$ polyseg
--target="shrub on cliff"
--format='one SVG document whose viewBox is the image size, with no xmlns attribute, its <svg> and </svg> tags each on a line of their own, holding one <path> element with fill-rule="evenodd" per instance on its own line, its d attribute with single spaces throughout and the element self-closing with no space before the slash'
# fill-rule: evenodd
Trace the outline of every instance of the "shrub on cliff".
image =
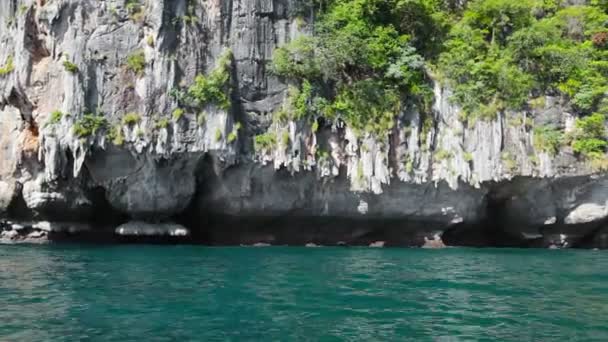
<svg viewBox="0 0 608 342">
<path fill-rule="evenodd" d="M 130 112 L 132 113 L 127 113 L 122 119 L 122 123 L 125 125 L 132 126 L 140 122 L 141 121 L 141 117 L 138 113 Z"/>
<path fill-rule="evenodd" d="M 14 71 L 13 57 L 11 56 L 9 56 L 6 61 L 4 65 L 5 66 L 0 67 L 0 77 L 5 76 L 9 74 Z"/>
<path fill-rule="evenodd" d="M 461 19 L 454 25 L 445 44 L 446 50 L 440 57 L 437 67 L 446 78 L 454 90 L 454 99 L 468 112 L 475 112 L 483 105 L 499 99 L 508 109 L 519 109 L 524 106 L 527 98 L 534 94 L 561 94 L 569 97 L 577 110 L 582 113 L 589 113 L 597 109 L 597 105 L 608 89 L 606 55 L 603 39 L 608 16 L 600 5 L 570 6 L 551 1 L 524 0 L 520 1 L 500 0 L 481 0 L 471 2 Z"/>
<path fill-rule="evenodd" d="M 208 75 L 199 74 L 195 79 L 193 84 L 187 89 L 187 97 L 192 101 L 191 105 L 201 108 L 208 104 L 215 104 L 224 109 L 230 108 L 230 71 L 232 60 L 232 55 L 231 51 L 226 51 L 219 59 L 216 68 L 211 71 Z"/>
<path fill-rule="evenodd" d="M 275 134 L 273 133 L 264 133 L 266 134 L 257 135 L 254 140 L 254 146 L 256 151 L 260 151 L 272 149 L 277 145 L 277 139 Z"/>
<path fill-rule="evenodd" d="M 129 70 L 130 70 L 138 76 L 143 76 L 145 69 L 146 64 L 144 51 L 139 50 L 141 51 L 138 51 L 134 52 L 127 57 L 126 65 Z"/>
<path fill-rule="evenodd" d="M 582 117 L 597 112 L 608 115 L 608 107 L 601 108 L 601 103 L 608 93 L 608 11 L 603 2 L 593 1 L 577 5 L 551 0 L 477 0 L 466 2 L 434 0 L 340 0 L 314 1 L 310 0 L 302 7 L 308 10 L 297 15 L 306 16 L 314 32 L 313 37 L 301 37 L 275 50 L 270 68 L 276 75 L 285 78 L 290 87 L 284 104 L 275 114 L 275 120 L 306 119 L 312 123 L 319 115 L 331 121 L 340 119 L 357 131 L 381 135 L 390 130 L 405 98 L 424 112 L 429 112 L 432 96 L 427 73 L 450 85 L 453 91 L 453 100 L 463 108 L 462 119 L 473 125 L 478 120 L 494 120 L 499 112 L 536 106 L 529 98 L 542 98 L 546 95 L 557 95 L 569 98 L 576 112 Z M 536 129 L 535 142 L 537 149 L 556 154 L 563 142 L 563 133 L 558 129 L 543 127 Z M 572 147 L 582 154 L 604 149 L 605 137 L 580 135 Z"/>
<path fill-rule="evenodd" d="M 270 69 L 273 73 L 279 76 L 289 78 L 317 78 L 321 73 L 315 57 L 315 53 L 316 43 L 315 38 L 304 36 L 296 39 L 289 44 L 278 48 L 273 52 L 272 63 Z"/>
<path fill-rule="evenodd" d="M 68 60 L 65 60 L 63 63 L 64 69 L 68 72 L 74 74 L 78 73 L 79 69 L 77 65 Z"/>
<path fill-rule="evenodd" d="M 602 158 L 608 146 L 607 135 L 605 124 L 606 118 L 603 114 L 595 113 L 592 115 L 577 119 L 575 125 L 575 130 L 573 134 L 572 147 L 574 151 L 592 159 Z"/>
<path fill-rule="evenodd" d="M 85 138 L 96 134 L 100 130 L 106 127 L 108 121 L 101 115 L 89 114 L 85 114 L 74 124 L 73 128 L 73 132 L 77 137 L 81 138 Z"/>
<path fill-rule="evenodd" d="M 533 142 L 534 146 L 537 150 L 545 152 L 551 155 L 556 155 L 559 151 L 561 145 L 563 141 L 563 132 L 559 129 L 552 126 L 542 126 L 534 129 L 534 140 Z"/>
<path fill-rule="evenodd" d="M 230 98 L 231 92 L 230 74 L 232 62 L 232 52 L 229 50 L 222 54 L 218 60 L 215 68 L 207 75 L 201 74 L 197 75 L 192 85 L 187 88 L 176 88 L 170 91 L 170 96 L 181 106 L 186 107 L 193 111 L 198 111 L 208 105 L 213 104 L 225 110 L 229 109 L 231 104 Z"/>
<path fill-rule="evenodd" d="M 47 122 L 45 125 L 45 126 L 49 126 L 58 124 L 60 122 L 64 115 L 61 111 L 57 110 L 56 110 L 51 113 Z"/>
<path fill-rule="evenodd" d="M 277 75 L 287 78 L 292 84 L 286 104 L 276 116 L 283 118 L 299 119 L 317 115 L 332 119 L 342 120 L 358 131 L 382 134 L 391 128 L 393 119 L 400 112 L 401 96 L 407 96 L 421 104 L 428 104 L 430 88 L 423 71 L 424 61 L 413 45 L 420 42 L 417 37 L 424 35 L 419 27 L 401 24 L 401 17 L 406 11 L 404 2 L 393 0 L 384 1 L 366 0 L 338 0 L 328 2 L 315 25 L 315 36 L 297 39 L 275 51 L 271 68 Z M 430 1 L 414 1 L 423 8 Z M 433 11 L 432 6 L 427 6 L 429 13 Z M 435 25 L 429 23 L 429 29 Z"/>
</svg>

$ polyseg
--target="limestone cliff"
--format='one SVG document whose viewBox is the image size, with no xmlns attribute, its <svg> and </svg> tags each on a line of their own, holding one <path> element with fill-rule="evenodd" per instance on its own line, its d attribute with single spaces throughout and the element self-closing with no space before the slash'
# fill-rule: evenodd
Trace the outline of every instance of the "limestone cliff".
<svg viewBox="0 0 608 342">
<path fill-rule="evenodd" d="M 209 243 L 327 243 L 366 244 L 381 240 L 394 245 L 421 245 L 426 240 L 442 237 L 448 244 L 591 246 L 608 247 L 608 178 L 564 147 L 554 156 L 536 147 L 533 126 L 549 123 L 572 130 L 574 118 L 563 99 L 548 97 L 531 112 L 500 112 L 495 119 L 463 124 L 459 108 L 450 102 L 450 90 L 436 83 L 433 109 L 427 113 L 409 104 L 398 115 L 393 129 L 380 138 L 356 133 L 342 123 L 317 122 L 315 128 L 305 121 L 276 122 L 271 118 L 285 100 L 287 85 L 267 70 L 274 49 L 300 35 L 310 34 L 310 27 L 292 15 L 296 0 L 213 0 L 191 3 L 186 0 L 125 1 L 121 0 L 11 0 L 0 2 L 0 88 L 0 213 L 24 220 L 91 223 L 93 230 L 116 226 L 131 219 L 158 222 L 178 219 L 195 236 Z M 208 103 L 199 111 L 181 110 L 174 91 L 195 84 L 197 75 L 208 75 L 224 65 L 229 74 L 230 106 Z M 266 133 L 276 137 L 263 146 L 254 146 L 255 137 Z M 56 224 L 46 230 L 66 232 L 65 225 Z M 6 235 L 14 233 L 10 225 L 5 225 Z"/>
</svg>

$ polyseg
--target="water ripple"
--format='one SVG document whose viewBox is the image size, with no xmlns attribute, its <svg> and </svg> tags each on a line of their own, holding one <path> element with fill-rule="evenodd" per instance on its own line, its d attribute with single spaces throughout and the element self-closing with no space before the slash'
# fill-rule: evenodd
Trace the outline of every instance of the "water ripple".
<svg viewBox="0 0 608 342">
<path fill-rule="evenodd" d="M 2 246 L 0 252 L 0 340 L 19 341 L 142 341 L 214 341 L 237 340 L 359 341 L 363 340 L 410 341 L 518 341 L 535 340 L 608 341 L 608 285 L 607 252 L 492 249 L 452 249 L 433 251 L 413 249 L 267 248 L 225 248 L 133 246 L 50 246 L 46 247 Z"/>
</svg>

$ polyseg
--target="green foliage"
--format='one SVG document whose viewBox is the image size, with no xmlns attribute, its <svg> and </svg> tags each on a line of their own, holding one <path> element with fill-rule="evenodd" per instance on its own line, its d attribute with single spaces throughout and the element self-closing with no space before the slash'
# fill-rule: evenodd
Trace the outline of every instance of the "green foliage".
<svg viewBox="0 0 608 342">
<path fill-rule="evenodd" d="M 268 150 L 273 148 L 277 145 L 277 141 L 276 136 L 274 133 L 264 133 L 266 134 L 257 135 L 254 140 L 255 151 L 259 151 Z"/>
<path fill-rule="evenodd" d="M 534 140 L 533 142 L 535 149 L 548 153 L 552 155 L 556 155 L 559 151 L 560 147 L 563 142 L 563 132 L 560 130 L 552 126 L 543 126 L 541 127 L 536 127 L 534 130 Z"/>
<path fill-rule="evenodd" d="M 201 74 L 196 77 L 193 84 L 189 87 L 186 93 L 181 96 L 182 101 L 193 107 L 202 108 L 208 104 L 216 104 L 221 108 L 227 110 L 230 106 L 230 70 L 232 62 L 232 54 L 230 50 L 222 55 L 218 61 L 217 67 L 207 76 Z"/>
<path fill-rule="evenodd" d="M 235 142 L 238 137 L 238 133 L 241 129 L 242 128 L 242 124 L 239 122 L 237 122 L 234 126 L 232 132 L 231 131 L 227 137 L 228 144 L 229 143 Z"/>
<path fill-rule="evenodd" d="M 452 153 L 446 150 L 441 149 L 437 151 L 436 152 L 434 156 L 437 161 L 441 161 L 451 159 L 452 157 Z"/>
<path fill-rule="evenodd" d="M 276 75 L 288 78 L 314 78 L 320 76 L 320 70 L 318 62 L 315 58 L 315 47 L 316 41 L 311 37 L 304 36 L 296 39 L 289 44 L 278 48 L 274 51 L 270 70 Z"/>
<path fill-rule="evenodd" d="M 73 132 L 77 137 L 81 138 L 85 138 L 92 135 L 96 135 L 99 130 L 104 129 L 107 125 L 107 121 L 104 117 L 100 115 L 90 114 L 85 114 L 74 124 L 73 128 Z"/>
<path fill-rule="evenodd" d="M 146 64 L 145 56 L 144 51 L 140 50 L 135 52 L 134 52 L 127 57 L 127 63 L 126 61 L 127 68 L 133 72 L 138 76 L 143 76 L 145 70 Z"/>
<path fill-rule="evenodd" d="M 583 155 L 589 158 L 598 158 L 604 154 L 608 146 L 607 138 L 607 134 L 605 126 L 606 117 L 603 114 L 595 113 L 592 115 L 577 119 L 575 125 L 576 129 L 573 135 L 572 143 L 572 147 L 575 152 Z"/>
<path fill-rule="evenodd" d="M 221 140 L 223 136 L 221 129 L 217 128 L 215 132 L 215 141 L 217 142 L 221 141 Z"/>
<path fill-rule="evenodd" d="M 0 77 L 6 76 L 7 75 L 14 71 L 13 56 L 9 56 L 6 61 L 3 67 L 0 67 Z"/>
<path fill-rule="evenodd" d="M 319 124 L 317 120 L 315 120 L 312 125 L 311 128 L 312 132 L 315 133 L 317 132 L 319 128 Z"/>
<path fill-rule="evenodd" d="M 289 144 L 290 140 L 290 136 L 288 131 L 283 131 L 282 136 L 282 140 L 281 138 L 282 144 L 283 146 L 287 147 Z"/>
<path fill-rule="evenodd" d="M 570 97 L 577 110 L 583 113 L 593 112 L 608 90 L 608 55 L 604 49 L 608 40 L 606 25 L 608 18 L 604 8 L 596 4 L 561 7 L 560 1 L 525 0 L 520 1 L 500 0 L 479 0 L 471 2 L 461 18 L 453 27 L 445 44 L 446 50 L 439 58 L 438 68 L 447 79 L 454 90 L 454 100 L 460 104 L 466 112 L 471 113 L 492 102 L 500 101 L 509 109 L 519 109 L 526 105 L 526 101 L 532 94 L 559 93 Z M 541 103 L 530 102 L 530 106 L 537 109 Z"/>
<path fill-rule="evenodd" d="M 392 128 L 395 115 L 402 110 L 402 100 L 413 101 L 422 112 L 429 112 L 432 94 L 426 74 L 430 73 L 448 83 L 453 91 L 452 99 L 463 108 L 462 120 L 473 126 L 477 120 L 494 120 L 498 113 L 513 110 L 545 108 L 545 95 L 568 97 L 578 115 L 583 116 L 596 112 L 608 113 L 600 108 L 608 92 L 608 6 L 605 0 L 573 3 L 557 0 L 474 0 L 466 2 L 437 0 L 338 0 L 316 1 L 311 0 L 300 4 L 297 14 L 314 27 L 314 36 L 297 38 L 275 51 L 270 69 L 291 84 L 284 106 L 274 115 L 277 121 L 323 118 L 330 120 L 341 120 L 357 131 L 383 135 Z M 541 149 L 553 153 L 558 136 L 556 131 L 539 129 L 537 143 Z M 532 128 L 525 122 L 526 129 Z"/>
<path fill-rule="evenodd" d="M 232 143 L 232 142 L 236 141 L 236 140 L 238 136 L 237 132 L 233 131 L 232 132 L 231 131 L 227 137 L 227 141 L 228 143 Z"/>
<path fill-rule="evenodd" d="M 121 125 L 114 125 L 108 130 L 107 137 L 115 146 L 122 146 L 124 143 L 125 139 L 123 134 L 122 127 Z"/>
<path fill-rule="evenodd" d="M 399 113 L 401 106 L 401 99 L 398 90 L 374 80 L 362 80 L 348 87 L 344 87 L 338 94 L 331 109 L 340 115 L 348 125 L 358 131 L 362 131 L 371 132 L 379 135 L 384 134 L 392 129 L 395 116 Z"/>
<path fill-rule="evenodd" d="M 472 153 L 468 152 L 465 152 L 463 155 L 464 160 L 469 163 L 472 161 L 473 161 L 474 157 Z"/>
<path fill-rule="evenodd" d="M 134 21 L 139 22 L 143 21 L 144 15 L 144 9 L 140 2 L 140 0 L 126 0 L 126 8 L 129 14 L 130 19 Z"/>
<path fill-rule="evenodd" d="M 414 168 L 413 161 L 408 159 L 407 159 L 405 163 L 405 171 L 409 174 L 411 174 L 412 173 Z"/>
<path fill-rule="evenodd" d="M 160 129 L 165 129 L 168 127 L 169 123 L 169 119 L 165 118 L 160 118 L 162 119 L 157 120 L 155 124 L 155 128 Z"/>
<path fill-rule="evenodd" d="M 138 124 L 141 120 L 141 116 L 137 113 L 132 112 L 127 114 L 122 118 L 122 121 L 123 125 L 134 126 L 132 125 Z"/>
<path fill-rule="evenodd" d="M 62 119 L 64 115 L 61 111 L 57 110 L 54 110 L 50 115 L 49 119 L 46 124 L 46 126 L 58 124 Z"/>
<path fill-rule="evenodd" d="M 185 112 L 182 108 L 176 108 L 172 113 L 173 120 L 175 121 L 179 121 L 183 116 Z"/>
<path fill-rule="evenodd" d="M 199 126 L 203 126 L 206 122 L 207 120 L 207 116 L 205 112 L 200 112 L 197 116 L 197 122 Z"/>
<path fill-rule="evenodd" d="M 274 116 L 275 121 L 282 122 L 289 120 L 297 120 L 305 118 L 311 113 L 311 106 L 313 99 L 312 95 L 313 91 L 311 83 L 305 79 L 302 84 L 301 88 L 290 85 L 288 88 L 288 95 L 282 108 L 277 111 Z"/>
<path fill-rule="evenodd" d="M 64 69 L 68 72 L 74 74 L 78 73 L 79 69 L 77 65 L 68 60 L 64 60 L 63 63 Z"/>
<path fill-rule="evenodd" d="M 532 109 L 536 109 L 537 110 L 545 108 L 546 104 L 546 98 L 543 96 L 539 96 L 539 97 L 532 99 L 529 101 L 529 105 Z"/>
<path fill-rule="evenodd" d="M 154 47 L 155 43 L 154 36 L 152 35 L 148 35 L 150 36 L 147 36 L 146 40 L 146 44 L 150 47 Z"/>
<path fill-rule="evenodd" d="M 505 167 L 507 172 L 514 172 L 517 170 L 518 166 L 517 160 L 515 158 L 512 154 L 508 152 L 504 152 L 501 156 L 502 161 L 504 166 Z"/>
<path fill-rule="evenodd" d="M 289 89 L 289 95 L 283 108 L 274 115 L 277 120 L 293 119 L 297 120 L 315 116 L 323 116 L 332 120 L 342 120 L 358 131 L 376 134 L 383 134 L 392 127 L 395 115 L 401 111 L 401 99 L 404 95 L 422 103 L 429 103 L 431 91 L 424 72 L 424 59 L 416 49 L 416 45 L 427 51 L 436 50 L 430 46 L 437 43 L 420 38 L 430 36 L 445 18 L 432 17 L 440 12 L 440 1 L 426 0 L 403 1 L 399 0 L 336 0 L 317 4 L 324 11 L 315 23 L 315 36 L 299 38 L 275 50 L 271 67 L 275 74 L 293 81 Z M 413 13 L 420 15 L 420 25 L 404 24 L 403 19 Z"/>
</svg>

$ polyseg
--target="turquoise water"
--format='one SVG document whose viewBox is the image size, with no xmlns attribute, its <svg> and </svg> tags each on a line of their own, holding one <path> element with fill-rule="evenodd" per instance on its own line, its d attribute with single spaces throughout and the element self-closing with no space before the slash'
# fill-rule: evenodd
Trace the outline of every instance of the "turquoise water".
<svg viewBox="0 0 608 342">
<path fill-rule="evenodd" d="M 180 246 L 0 246 L 0 341 L 225 341 L 362 341 L 425 341 L 498 340 L 521 341 L 535 340 L 608 341 L 608 252 L 591 251 L 490 249 L 447 249 L 441 250 L 341 248 L 213 248 Z"/>
</svg>

